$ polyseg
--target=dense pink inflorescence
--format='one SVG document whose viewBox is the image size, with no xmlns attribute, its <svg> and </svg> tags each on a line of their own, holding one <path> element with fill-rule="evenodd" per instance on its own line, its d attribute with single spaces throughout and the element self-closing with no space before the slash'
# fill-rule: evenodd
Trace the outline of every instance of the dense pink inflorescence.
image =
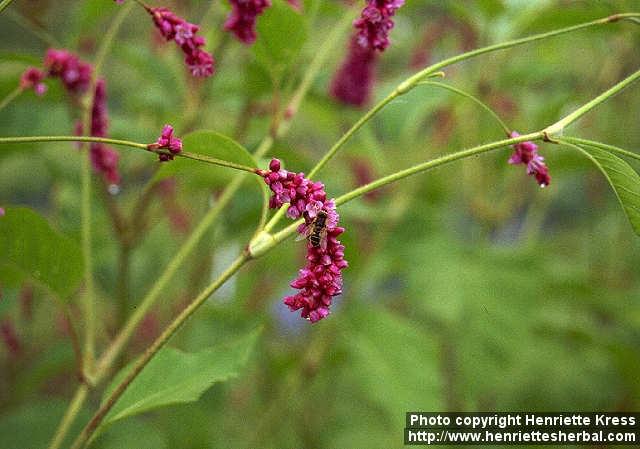
<svg viewBox="0 0 640 449">
<path fill-rule="evenodd" d="M 404 4 L 404 0 L 367 0 L 367 6 L 363 9 L 360 17 L 354 22 L 354 26 L 358 29 L 357 40 L 361 46 L 383 51 L 387 48 L 390 42 L 388 35 L 395 24 L 391 18 L 395 15 L 396 10 Z"/>
<path fill-rule="evenodd" d="M 339 217 L 333 200 L 328 200 L 322 183 L 309 180 L 301 173 L 296 174 L 282 169 L 280 161 L 274 158 L 269 165 L 269 170 L 263 170 L 259 172 L 273 193 L 269 204 L 270 208 L 278 208 L 288 202 L 287 216 L 293 219 L 304 218 L 304 223 L 298 228 L 298 232 L 304 235 L 320 211 L 327 213 L 326 224 L 327 234 L 326 243 L 315 247 L 311 243 L 307 244 L 307 262 L 304 268 L 299 271 L 299 276 L 290 284 L 294 288 L 300 290 L 297 294 L 285 297 L 283 302 L 293 311 L 302 310 L 301 316 L 314 323 L 327 316 L 330 312 L 332 298 L 342 293 L 342 270 L 349 265 L 344 258 L 344 247 L 337 238 L 345 229 L 338 226 Z"/>
<path fill-rule="evenodd" d="M 363 10 L 360 17 L 354 22 L 354 26 L 357 30 L 350 41 L 348 54 L 333 79 L 330 88 L 330 94 L 335 98 L 343 103 L 359 107 L 364 106 L 370 98 L 375 76 L 375 69 L 377 58 L 376 52 L 383 52 L 389 45 L 389 33 L 395 23 L 390 19 L 399 7 L 404 4 L 404 0 L 367 0 L 367 4 Z"/>
<path fill-rule="evenodd" d="M 173 39 L 182 50 L 185 56 L 185 63 L 193 76 L 200 77 L 207 77 L 212 75 L 214 71 L 214 60 L 211 54 L 205 51 L 201 47 L 205 46 L 205 39 L 201 36 L 196 35 L 199 29 L 197 25 L 188 22 L 175 14 L 167 8 L 148 8 L 147 10 L 152 16 L 154 23 L 162 35 L 168 41 Z"/>
<path fill-rule="evenodd" d="M 534 176 L 540 187 L 545 187 L 549 185 L 551 178 L 548 171 L 548 168 L 544 162 L 544 158 L 538 154 L 538 147 L 534 142 L 526 141 L 512 145 L 515 151 L 511 156 L 508 161 L 511 164 L 524 164 L 527 168 L 527 174 Z M 515 131 L 510 134 L 510 137 L 518 137 L 520 134 Z"/>
<path fill-rule="evenodd" d="M 37 95 L 42 95 L 47 91 L 47 86 L 42 82 L 46 76 L 44 72 L 38 69 L 33 67 L 29 67 L 23 73 L 20 80 L 20 88 L 24 90 L 29 89 L 33 89 Z"/>
<path fill-rule="evenodd" d="M 330 94 L 335 98 L 345 104 L 360 107 L 368 103 L 375 79 L 375 69 L 377 60 L 377 56 L 374 50 L 368 47 L 361 46 L 355 37 L 351 41 L 348 54 L 341 66 L 334 76 L 330 88 Z"/>
<path fill-rule="evenodd" d="M 256 36 L 255 25 L 257 16 L 263 13 L 266 8 L 271 6 L 271 0 L 229 0 L 232 6 L 232 10 L 227 19 L 224 26 L 226 30 L 233 32 L 240 41 L 246 44 L 251 44 L 255 42 Z"/>
<path fill-rule="evenodd" d="M 48 76 L 59 77 L 62 81 L 67 91 L 72 94 L 82 94 L 88 89 L 91 79 L 93 69 L 91 65 L 82 61 L 74 54 L 66 50 L 48 49 L 45 56 L 44 65 L 48 72 Z"/>
</svg>

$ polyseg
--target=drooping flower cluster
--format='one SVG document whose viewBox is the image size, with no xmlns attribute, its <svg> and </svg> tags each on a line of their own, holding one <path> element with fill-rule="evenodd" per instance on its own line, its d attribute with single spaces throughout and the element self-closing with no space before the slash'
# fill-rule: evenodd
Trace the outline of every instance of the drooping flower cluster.
<svg viewBox="0 0 640 449">
<path fill-rule="evenodd" d="M 38 95 L 42 95 L 46 90 L 46 85 L 41 81 L 47 76 L 60 79 L 67 92 L 75 99 L 80 95 L 86 93 L 90 85 L 93 72 L 92 65 L 83 61 L 75 54 L 66 50 L 58 49 L 48 49 L 45 55 L 43 64 L 45 71 L 30 67 L 23 74 L 19 83 L 22 89 L 33 88 Z M 119 184 L 120 178 L 117 167 L 119 155 L 116 151 L 101 143 L 91 143 L 90 150 L 92 165 L 95 171 L 102 173 L 106 181 L 112 184 Z M 96 82 L 94 94 L 94 101 L 92 105 L 90 135 L 96 137 L 108 137 L 108 120 L 106 90 L 106 82 L 101 79 Z M 77 121 L 75 127 L 76 135 L 83 135 L 83 121 Z"/>
<path fill-rule="evenodd" d="M 375 79 L 375 70 L 377 59 L 377 54 L 372 48 L 360 46 L 355 35 L 350 44 L 350 48 L 346 58 L 332 80 L 330 88 L 330 93 L 333 97 L 346 104 L 358 107 L 364 106 L 369 101 L 372 89 Z"/>
<path fill-rule="evenodd" d="M 174 128 L 167 123 L 163 128 L 162 132 L 156 143 L 148 145 L 148 150 L 153 151 L 160 149 L 165 149 L 169 150 L 170 154 L 164 153 L 158 153 L 159 159 L 162 163 L 174 159 L 174 155 L 180 153 L 182 150 L 182 140 L 173 136 Z"/>
<path fill-rule="evenodd" d="M 354 26 L 359 30 L 357 36 L 358 42 L 361 46 L 383 51 L 387 48 L 390 42 L 388 35 L 394 24 L 392 18 L 395 14 L 396 10 L 404 4 L 404 0 L 367 0 L 367 5 L 363 10 L 360 17 L 354 22 Z"/>
<path fill-rule="evenodd" d="M 90 83 L 93 69 L 90 64 L 82 61 L 74 54 L 66 50 L 50 49 L 45 54 L 44 65 L 47 70 L 49 76 L 60 78 L 65 88 L 70 94 L 75 95 L 81 94 L 87 91 Z"/>
<path fill-rule="evenodd" d="M 176 15 L 168 9 L 162 8 L 147 8 L 153 19 L 154 23 L 162 35 L 167 41 L 174 40 L 184 53 L 185 57 L 185 63 L 193 76 L 200 77 L 207 77 L 212 75 L 214 71 L 214 60 L 211 54 L 205 51 L 201 47 L 205 46 L 205 39 L 201 36 L 196 35 L 199 29 L 197 25 L 188 22 L 184 19 Z"/>
<path fill-rule="evenodd" d="M 377 58 L 376 51 L 383 52 L 390 43 L 388 35 L 394 24 L 391 18 L 399 7 L 404 4 L 404 0 L 367 0 L 367 4 L 363 10 L 360 17 L 353 24 L 357 31 L 351 39 L 347 56 L 332 80 L 330 94 L 339 101 L 346 104 L 360 107 L 365 105 L 370 97 L 374 82 L 375 70 Z"/>
<path fill-rule="evenodd" d="M 508 161 L 509 164 L 524 164 L 527 168 L 527 174 L 534 176 L 539 185 L 544 188 L 550 184 L 551 178 L 549 174 L 548 168 L 544 162 L 544 158 L 538 154 L 538 147 L 534 142 L 526 141 L 512 145 L 515 151 L 511 156 Z M 520 134 L 514 131 L 509 136 L 513 138 L 518 137 Z"/>
<path fill-rule="evenodd" d="M 46 76 L 44 72 L 38 69 L 33 67 L 29 67 L 23 73 L 20 80 L 20 87 L 22 90 L 33 89 L 36 94 L 40 96 L 44 94 L 47 90 L 47 86 L 42 82 Z"/>
<path fill-rule="evenodd" d="M 332 298 L 342 293 L 342 270 L 349 265 L 344 258 L 344 247 L 337 238 L 345 229 L 338 226 L 339 217 L 333 200 L 328 200 L 322 183 L 309 180 L 301 173 L 296 174 L 282 169 L 280 161 L 274 158 L 269 165 L 269 170 L 262 170 L 258 172 L 263 178 L 273 193 L 269 203 L 270 208 L 278 208 L 288 202 L 287 216 L 293 219 L 304 217 L 304 221 L 297 230 L 299 234 L 306 235 L 321 211 L 326 215 L 325 225 L 326 235 L 317 246 L 309 241 L 307 245 L 307 262 L 304 268 L 299 271 L 299 275 L 290 285 L 294 288 L 300 290 L 297 294 L 285 297 L 283 302 L 293 311 L 302 310 L 301 316 L 314 323 L 329 315 Z"/>
<path fill-rule="evenodd" d="M 95 171 L 102 173 L 106 180 L 111 184 L 118 184 L 120 181 L 120 176 L 118 170 L 119 153 L 113 149 L 102 143 L 91 143 L 90 148 L 91 160 Z M 103 78 L 96 83 L 94 98 L 91 115 L 91 135 L 97 137 L 107 137 L 108 131 L 108 120 L 106 90 L 106 84 Z"/>
<path fill-rule="evenodd" d="M 232 10 L 227 19 L 224 26 L 226 30 L 233 32 L 240 41 L 249 45 L 255 42 L 256 37 L 255 25 L 257 16 L 263 13 L 266 8 L 271 6 L 271 0 L 229 0 L 232 7 Z"/>
</svg>

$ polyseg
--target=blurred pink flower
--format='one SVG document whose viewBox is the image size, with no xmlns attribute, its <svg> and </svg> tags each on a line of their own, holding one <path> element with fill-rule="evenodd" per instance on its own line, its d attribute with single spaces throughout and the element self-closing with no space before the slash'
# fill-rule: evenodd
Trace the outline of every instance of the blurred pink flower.
<svg viewBox="0 0 640 449">
<path fill-rule="evenodd" d="M 20 80 L 20 88 L 24 90 L 32 88 L 36 94 L 40 96 L 44 94 L 47 90 L 47 86 L 42 82 L 46 76 L 44 72 L 38 69 L 33 67 L 29 67 L 23 73 Z"/>
<path fill-rule="evenodd" d="M 232 10 L 227 19 L 224 26 L 226 30 L 233 32 L 240 41 L 246 44 L 252 44 L 256 39 L 255 23 L 258 15 L 262 14 L 265 9 L 271 6 L 271 0 L 229 0 Z M 297 1 L 293 0 L 294 4 Z"/>
<path fill-rule="evenodd" d="M 368 47 L 364 47 L 359 44 L 355 36 L 350 42 L 348 54 L 340 67 L 334 76 L 330 86 L 330 95 L 342 103 L 358 107 L 361 107 L 367 104 L 371 96 L 373 85 L 375 81 L 375 72 L 377 56 L 374 50 Z"/>
</svg>

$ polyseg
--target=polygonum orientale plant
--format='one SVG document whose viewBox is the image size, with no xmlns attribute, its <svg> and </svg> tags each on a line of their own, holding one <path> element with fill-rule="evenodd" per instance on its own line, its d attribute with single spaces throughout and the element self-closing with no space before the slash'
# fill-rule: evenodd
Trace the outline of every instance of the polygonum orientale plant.
<svg viewBox="0 0 640 449">
<path fill-rule="evenodd" d="M 373 234 L 387 236 L 392 224 L 419 215 L 427 202 L 442 203 L 443 192 L 477 174 L 472 168 L 432 189 L 414 189 L 396 201 L 389 197 L 400 189 L 379 189 L 407 178 L 464 159 L 475 164 L 487 163 L 477 156 L 500 150 L 510 151 L 510 157 L 500 156 L 501 166 L 520 165 L 542 188 L 550 185 L 549 163 L 554 171 L 554 190 L 564 168 L 555 163 L 554 149 L 568 148 L 596 165 L 606 176 L 636 233 L 640 235 L 640 177 L 623 158 L 640 159 L 636 153 L 596 141 L 571 137 L 566 128 L 640 78 L 640 69 L 617 82 L 612 79 L 638 59 L 625 45 L 616 47 L 598 63 L 613 70 L 596 71 L 591 81 L 607 79 L 607 86 L 594 93 L 589 82 L 580 83 L 581 106 L 559 104 L 566 96 L 540 102 L 546 117 L 566 107 L 572 111 L 543 128 L 527 117 L 531 132 L 520 135 L 484 99 L 493 94 L 513 97 L 539 76 L 537 70 L 513 70 L 523 76 L 509 93 L 507 75 L 473 69 L 468 60 L 538 41 L 621 22 L 640 22 L 640 13 L 623 13 L 465 51 L 408 74 L 407 60 L 422 65 L 449 49 L 447 32 L 455 27 L 465 49 L 481 39 L 476 26 L 461 19 L 418 17 L 423 11 L 419 4 L 401 10 L 405 0 L 364 0 L 331 4 L 287 0 L 284 7 L 269 0 L 233 0 L 220 12 L 218 2 L 204 2 L 188 14 L 199 22 L 191 23 L 172 11 L 198 2 L 147 5 L 142 1 L 116 0 L 118 7 L 92 9 L 87 24 L 68 27 L 82 36 L 45 31 L 48 14 L 25 21 L 19 13 L 5 35 L 10 46 L 12 26 L 23 26 L 49 46 L 39 64 L 26 54 L 15 58 L 10 90 L 0 102 L 0 113 L 22 111 L 14 116 L 4 115 L 0 125 L 8 134 L 22 126 L 30 136 L 0 137 L 0 146 L 30 143 L 75 142 L 83 151 L 68 151 L 69 164 L 59 159 L 58 147 L 37 154 L 39 166 L 22 178 L 37 183 L 47 169 L 47 197 L 33 202 L 62 223 L 58 228 L 30 209 L 11 207 L 11 193 L 3 196 L 0 211 L 0 275 L 10 274 L 8 286 L 22 312 L 5 313 L 13 304 L 4 300 L 0 318 L 0 346 L 19 370 L 49 350 L 40 346 L 30 326 L 48 319 L 37 315 L 39 295 L 55 298 L 44 311 L 57 307 L 65 329 L 56 336 L 70 340 L 76 365 L 62 377 L 79 379 L 75 394 L 48 447 L 58 449 L 68 441 L 70 429 L 91 397 L 96 409 L 70 447 L 83 449 L 116 420 L 200 397 L 212 384 L 236 375 L 244 365 L 257 334 L 242 343 L 190 353 L 164 347 L 198 309 L 244 267 L 293 236 L 305 241 L 305 259 L 280 306 L 319 326 L 303 326 L 309 336 L 326 328 L 333 339 L 353 334 L 333 330 L 354 325 L 350 308 L 336 311 L 334 299 L 343 293 L 343 270 L 347 267 L 338 207 L 348 223 L 350 259 L 354 268 L 388 250 Z M 263 304 L 268 292 L 288 288 L 276 265 L 269 259 L 224 293 L 233 316 L 212 304 L 211 320 L 231 318 L 228 326 L 205 326 L 204 332 L 243 328 L 257 318 L 280 330 L 284 314 L 269 315 Z M 409 265 L 420 276 L 444 254 L 412 241 L 393 249 L 398 265 L 390 275 L 393 285 L 404 283 L 400 269 Z M 132 8 L 159 40 L 177 45 L 184 61 L 174 68 L 152 63 L 154 47 L 145 49 Z M 300 345 L 305 364 L 314 368 L 328 346 L 314 336 Z M 474 195 L 486 195 L 501 170 L 481 171 Z M 514 204 L 514 195 L 534 194 L 518 187 L 530 179 L 523 175 L 498 191 Z M 473 223 L 465 209 L 455 218 L 455 202 L 447 200 L 447 223 Z M 503 138 L 459 149 L 457 141 L 496 135 L 501 127 Z M 305 173 L 288 171 L 273 154 L 300 165 L 318 159 Z M 347 52 L 333 75 L 326 69 L 334 60 L 344 36 Z M 393 306 L 416 322 L 421 318 L 404 298 Z M 441 88 L 472 102 L 459 105 L 433 93 Z M 519 12 L 511 8 L 490 40 L 507 33 L 510 18 Z M 336 108 L 331 99 L 360 108 L 379 98 L 366 113 Z M 132 340 L 145 325 L 149 330 L 137 343 L 149 345 L 138 357 Z M 342 205 L 362 197 L 372 200 L 353 213 Z M 345 161 L 327 166 L 358 135 Z M 373 289 L 389 278 L 361 276 Z M 478 97 L 458 87 L 471 78 Z M 57 39 L 78 44 L 77 51 L 58 47 Z M 443 134 L 437 111 L 446 111 L 448 126 Z M 465 127 L 465 139 L 453 139 L 457 123 Z M 322 178 L 332 191 L 347 191 L 329 199 L 324 183 L 313 180 Z M 197 130 L 204 125 L 235 134 L 235 139 L 212 130 Z M 510 54 L 491 70 L 516 63 Z M 7 164 L 6 175 L 30 156 L 24 151 L 18 164 Z M 398 322 L 393 326 L 408 336 L 412 327 Z M 260 187 L 261 196 L 247 188 L 249 178 Z M 441 23 L 435 32 L 413 28 Z M 189 351 L 202 339 L 185 338 Z M 138 156 L 121 157 L 120 151 L 139 150 Z M 389 312 L 381 307 L 368 307 L 366 313 Z M 37 108 L 51 107 L 51 115 L 39 115 Z M 32 196 L 19 194 L 15 201 L 32 201 Z M 226 267 L 227 251 L 238 253 Z M 387 54 L 395 26 L 393 54 Z M 555 63 L 568 53 L 559 47 Z M 133 360 L 116 376 L 114 368 Z M 141 299 L 132 294 L 149 286 Z M 252 301 L 239 301 L 251 289 Z M 501 217 L 490 205 L 488 216 Z M 12 1 L 0 1 L 1 13 Z M 614 127 L 622 132 L 625 116 Z M 226 410 L 242 409 L 245 400 Z M 581 78 L 587 67 L 571 73 Z M 247 45 L 228 45 L 234 38 Z M 545 142 L 544 159 L 537 145 Z M 0 154 L 10 160 L 17 151 Z M 464 270 L 446 276 L 455 280 Z M 476 250 L 464 245 L 471 258 Z M 254 389 L 239 388 L 240 396 Z M 208 41 L 216 56 L 205 50 Z M 448 68 L 464 61 L 454 72 Z M 283 216 L 294 222 L 282 225 Z"/>
</svg>

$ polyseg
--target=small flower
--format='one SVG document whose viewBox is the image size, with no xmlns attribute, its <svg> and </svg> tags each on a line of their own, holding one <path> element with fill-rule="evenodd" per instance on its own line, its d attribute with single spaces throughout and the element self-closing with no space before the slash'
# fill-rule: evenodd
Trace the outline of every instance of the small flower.
<svg viewBox="0 0 640 449">
<path fill-rule="evenodd" d="M 544 162 L 544 158 L 538 154 L 538 147 L 534 142 L 526 141 L 512 145 L 515 151 L 511 156 L 508 161 L 509 164 L 523 164 L 527 166 L 527 174 L 534 176 L 539 185 L 544 188 L 550 184 L 551 178 L 548 171 L 548 168 Z M 520 134 L 514 131 L 509 136 L 513 138 L 518 137 Z"/>
<path fill-rule="evenodd" d="M 240 41 L 249 45 L 255 42 L 256 37 L 255 24 L 257 16 L 263 13 L 264 9 L 271 6 L 271 0 L 229 0 L 232 6 L 232 10 L 227 19 L 224 26 L 226 30 L 233 32 Z"/>
<path fill-rule="evenodd" d="M 348 53 L 341 66 L 334 76 L 330 88 L 330 94 L 336 99 L 342 103 L 358 107 L 366 105 L 371 97 L 371 93 L 375 79 L 375 69 L 377 60 L 377 56 L 374 50 L 368 47 L 364 47 L 359 44 L 355 35 L 350 44 Z"/>
<path fill-rule="evenodd" d="M 175 14 L 167 8 L 147 8 L 153 19 L 154 23 L 162 35 L 167 41 L 172 40 L 180 47 L 185 56 L 185 63 L 193 76 L 200 77 L 206 77 L 211 76 L 214 72 L 214 60 L 212 55 L 202 49 L 205 44 L 205 39 L 201 36 L 195 35 L 199 30 L 198 26 L 188 22 Z"/>
<path fill-rule="evenodd" d="M 349 265 L 344 258 L 344 247 L 337 238 L 345 229 L 338 226 L 339 217 L 334 200 L 328 200 L 322 183 L 309 180 L 301 173 L 296 174 L 282 169 L 280 161 L 274 158 L 269 165 L 269 170 L 262 170 L 258 172 L 273 193 L 269 203 L 271 208 L 277 208 L 289 202 L 287 214 L 292 220 L 302 216 L 304 220 L 297 231 L 304 236 L 321 210 L 327 214 L 325 225 L 326 229 L 326 243 L 315 246 L 309 241 L 307 245 L 307 262 L 304 268 L 300 270 L 298 276 L 290 285 L 300 291 L 296 294 L 284 298 L 284 303 L 293 311 L 302 310 L 301 316 L 314 323 L 329 315 L 332 298 L 342 293 L 342 270 Z"/>
<path fill-rule="evenodd" d="M 48 70 L 48 75 L 54 77 L 59 77 L 62 81 L 67 91 L 72 94 L 82 94 L 88 89 L 91 79 L 93 69 L 91 65 L 82 61 L 74 54 L 65 50 L 49 49 L 46 53 L 44 63 L 45 68 Z"/>
<path fill-rule="evenodd" d="M 47 90 L 47 86 L 42 82 L 46 75 L 43 71 L 33 67 L 28 67 L 22 75 L 20 81 L 20 88 L 24 90 L 32 88 L 36 94 L 40 96 L 44 94 Z"/>
<path fill-rule="evenodd" d="M 163 128 L 162 132 L 156 143 L 148 145 L 148 150 L 153 151 L 160 149 L 168 149 L 171 154 L 163 153 L 158 153 L 159 159 L 162 162 L 168 161 L 174 159 L 174 155 L 180 153 L 182 150 L 182 140 L 173 136 L 174 128 L 167 123 Z"/>
<path fill-rule="evenodd" d="M 0 207 L 0 217 L 4 216 L 5 214 L 6 213 L 4 208 Z"/>
<path fill-rule="evenodd" d="M 394 24 L 392 18 L 395 14 L 396 10 L 404 4 L 404 0 L 367 0 L 368 3 L 362 11 L 360 18 L 354 21 L 355 28 L 359 30 L 357 36 L 357 42 L 363 47 L 383 51 L 387 48 L 390 42 L 388 35 Z"/>
</svg>

